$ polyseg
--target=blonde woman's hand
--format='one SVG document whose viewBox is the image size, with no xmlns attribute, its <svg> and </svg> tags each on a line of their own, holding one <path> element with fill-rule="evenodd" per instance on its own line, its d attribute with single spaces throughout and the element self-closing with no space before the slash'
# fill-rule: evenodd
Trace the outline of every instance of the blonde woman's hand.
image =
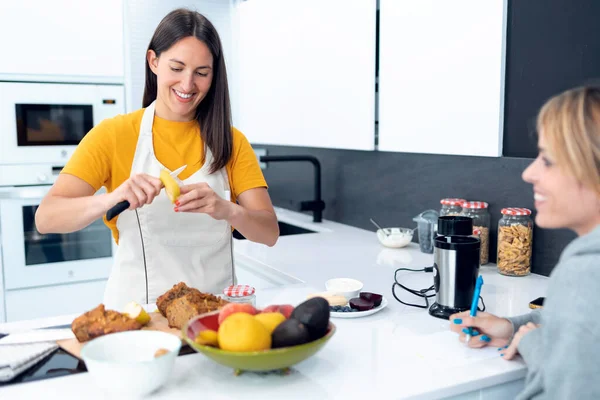
<svg viewBox="0 0 600 400">
<path fill-rule="evenodd" d="M 522 325 L 514 336 L 508 348 L 504 350 L 501 354 L 506 360 L 510 360 L 514 358 L 518 353 L 518 346 L 523 337 L 540 326 L 530 322 L 525 325 Z"/>
<path fill-rule="evenodd" d="M 134 210 L 146 204 L 150 204 L 159 193 L 162 187 L 161 181 L 157 178 L 146 174 L 141 173 L 133 175 L 125 181 L 112 192 L 110 194 L 110 203 L 107 208 L 109 208 L 126 199 L 130 204 L 129 210 Z"/>
<path fill-rule="evenodd" d="M 513 333 L 513 328 L 510 321 L 485 312 L 478 312 L 476 317 L 471 317 L 469 311 L 463 312 L 451 315 L 449 319 L 451 331 L 458 333 L 460 342 L 465 342 L 468 328 L 472 328 L 473 333 L 468 345 L 473 348 L 481 348 L 487 346 L 492 346 L 502 348 L 508 344 Z"/>
<path fill-rule="evenodd" d="M 204 213 L 209 215 L 216 220 L 225 220 L 230 218 L 233 207 L 233 203 L 220 197 L 213 190 L 207 183 L 204 182 L 195 184 L 185 185 L 180 188 L 180 195 L 175 204 L 175 211 L 180 212 L 189 212 Z"/>
</svg>

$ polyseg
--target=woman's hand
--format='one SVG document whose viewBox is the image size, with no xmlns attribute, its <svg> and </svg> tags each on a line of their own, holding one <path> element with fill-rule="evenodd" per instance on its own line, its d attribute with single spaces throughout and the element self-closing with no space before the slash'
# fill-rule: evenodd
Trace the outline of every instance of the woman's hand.
<svg viewBox="0 0 600 400">
<path fill-rule="evenodd" d="M 109 208 L 126 199 L 130 204 L 129 210 L 133 210 L 146 204 L 150 204 L 159 193 L 163 186 L 159 179 L 146 174 L 141 173 L 132 176 L 124 182 L 111 193 L 110 203 Z"/>
<path fill-rule="evenodd" d="M 514 336 L 511 342 L 509 347 L 501 354 L 505 359 L 510 360 L 514 358 L 518 353 L 518 346 L 521 340 L 525 335 L 534 330 L 540 326 L 530 322 L 525 325 L 522 325 Z"/>
<path fill-rule="evenodd" d="M 468 345 L 473 348 L 479 348 L 487 346 L 492 346 L 502 348 L 508 344 L 513 334 L 513 328 L 510 321 L 485 312 L 478 312 L 476 317 L 471 317 L 469 311 L 461 312 L 450 316 L 450 329 L 454 332 L 459 333 L 459 338 L 463 343 L 466 339 L 466 334 L 471 326 L 473 333 Z"/>
<path fill-rule="evenodd" d="M 214 192 L 212 188 L 207 183 L 203 182 L 195 184 L 185 185 L 180 188 L 180 195 L 175 204 L 175 211 L 180 212 L 191 212 L 204 213 L 209 215 L 216 220 L 226 220 L 230 218 L 233 208 L 233 203 L 222 198 Z"/>
</svg>

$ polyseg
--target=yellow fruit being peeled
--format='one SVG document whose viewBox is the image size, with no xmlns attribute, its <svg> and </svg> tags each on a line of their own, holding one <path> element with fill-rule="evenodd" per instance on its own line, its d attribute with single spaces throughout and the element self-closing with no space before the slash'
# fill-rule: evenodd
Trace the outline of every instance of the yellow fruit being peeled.
<svg viewBox="0 0 600 400">
<path fill-rule="evenodd" d="M 125 306 L 122 313 L 127 315 L 131 318 L 135 320 L 142 325 L 147 325 L 150 321 L 151 317 L 141 305 L 135 302 L 130 302 Z"/>
<path fill-rule="evenodd" d="M 218 333 L 218 341 L 219 347 L 223 350 L 238 352 L 243 352 L 258 351 L 270 349 L 271 345 L 271 334 L 259 320 L 255 319 L 252 315 L 245 313 L 236 313 L 231 315 L 219 326 Z"/>
<path fill-rule="evenodd" d="M 165 188 L 165 190 L 171 202 L 171 203 L 175 203 L 177 199 L 180 195 L 180 188 L 178 184 L 175 179 L 171 176 L 167 170 L 161 170 L 159 178 Z"/>
<path fill-rule="evenodd" d="M 195 341 L 197 343 L 201 345 L 215 346 L 216 348 L 218 345 L 218 334 L 217 332 L 213 330 L 208 329 L 203 331 L 202 331 L 196 336 Z"/>
<path fill-rule="evenodd" d="M 272 333 L 277 326 L 281 323 L 286 320 L 285 316 L 281 313 L 277 312 L 269 312 L 265 313 L 261 313 L 256 315 L 253 317 L 263 324 L 267 329 L 269 333 Z"/>
</svg>

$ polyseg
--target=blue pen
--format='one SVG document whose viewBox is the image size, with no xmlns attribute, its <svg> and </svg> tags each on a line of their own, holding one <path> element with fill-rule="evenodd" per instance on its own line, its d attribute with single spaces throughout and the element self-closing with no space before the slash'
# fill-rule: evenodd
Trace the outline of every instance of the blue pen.
<svg viewBox="0 0 600 400">
<path fill-rule="evenodd" d="M 476 315 L 479 297 L 480 297 L 481 288 L 484 282 L 482 276 L 480 275 L 477 279 L 475 288 L 472 300 L 471 310 L 470 311 L 470 315 L 471 317 L 475 317 Z M 470 332 L 466 334 L 466 338 L 465 343 L 468 345 L 470 338 L 471 340 L 472 333 L 472 329 L 470 326 L 467 331 Z"/>
</svg>

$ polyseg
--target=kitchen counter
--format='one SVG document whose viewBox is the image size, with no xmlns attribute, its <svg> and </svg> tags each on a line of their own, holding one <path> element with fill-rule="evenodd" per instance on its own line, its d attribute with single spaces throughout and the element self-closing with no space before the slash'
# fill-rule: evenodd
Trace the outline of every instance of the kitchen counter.
<svg viewBox="0 0 600 400">
<path fill-rule="evenodd" d="M 264 272 L 265 276 L 289 277 L 289 283 L 257 290 L 257 307 L 284 303 L 299 304 L 311 293 L 325 290 L 324 284 L 327 279 L 337 277 L 351 277 L 364 282 L 364 291 L 382 293 L 390 303 L 385 309 L 368 317 L 352 319 L 331 318 L 338 330 L 328 344 L 317 354 L 292 368 L 289 375 L 283 376 L 277 373 L 245 373 L 235 378 L 232 370 L 217 364 L 200 354 L 185 355 L 177 358 L 170 383 L 154 394 L 151 399 L 177 399 L 189 395 L 212 399 L 245 398 L 351 399 L 374 395 L 374 387 L 381 395 L 376 397 L 425 399 L 436 398 L 478 398 L 484 392 L 486 398 L 513 398 L 522 386 L 526 368 L 522 360 L 506 361 L 493 351 L 471 351 L 448 333 L 449 322 L 431 317 L 426 310 L 400 304 L 391 293 L 396 268 L 422 268 L 432 265 L 434 255 L 422 254 L 414 242 L 404 249 L 389 249 L 380 245 L 374 232 L 351 227 L 329 221 L 313 224 L 310 216 L 277 208 L 278 220 L 319 232 L 280 237 L 278 243 L 271 248 L 244 240 L 235 240 L 236 260 Z M 497 274 L 494 264 L 480 268 L 485 283 L 481 293 L 488 311 L 499 315 L 510 316 L 529 312 L 528 302 L 545 294 L 548 278 L 533 274 L 527 277 L 513 278 Z M 43 394 L 45 398 L 80 398 L 84 392 L 86 399 L 106 398 L 102 392 L 91 390 L 93 383 L 90 374 L 81 374 L 0 387 L 0 398 L 34 398 Z M 60 325 L 71 322 L 73 315 L 55 318 L 0 325 L 0 332 L 12 332 L 33 327 Z M 399 282 L 411 288 L 420 289 L 432 286 L 432 273 L 402 271 L 398 273 Z M 422 300 L 400 290 L 395 292 L 402 301 L 421 304 Z"/>
</svg>

